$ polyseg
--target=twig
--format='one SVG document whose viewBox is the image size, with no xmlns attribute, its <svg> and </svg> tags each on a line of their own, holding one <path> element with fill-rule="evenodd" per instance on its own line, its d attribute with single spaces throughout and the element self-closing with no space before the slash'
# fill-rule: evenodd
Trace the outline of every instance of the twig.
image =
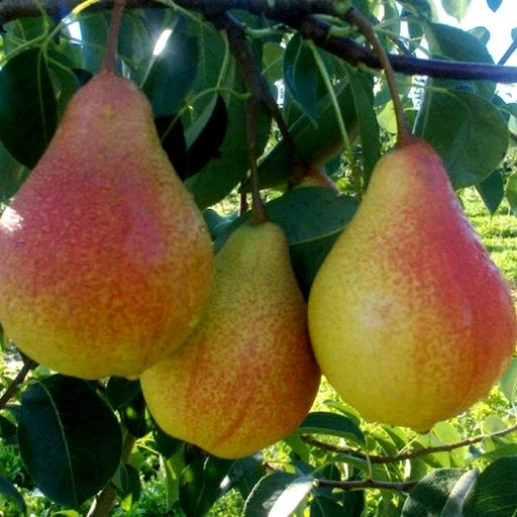
<svg viewBox="0 0 517 517">
<path fill-rule="evenodd" d="M 398 454 L 393 456 L 367 455 L 355 449 L 325 443 L 305 435 L 301 437 L 305 442 L 326 451 L 340 453 L 348 454 L 358 458 L 368 460 L 372 463 L 383 464 L 401 461 L 440 452 L 448 452 L 462 447 L 469 446 L 487 439 L 501 437 L 517 432 L 517 424 L 508 428 L 487 434 L 482 434 L 459 441 L 444 445 L 429 447 Z"/>
<path fill-rule="evenodd" d="M 16 376 L 11 382 L 3 394 L 0 398 L 0 409 L 3 409 L 6 405 L 16 393 L 18 390 L 20 385 L 24 382 L 25 378 L 30 370 L 35 367 L 37 363 L 28 358 Z"/>
<path fill-rule="evenodd" d="M 517 40 L 514 39 L 507 50 L 501 58 L 498 63 L 498 65 L 504 65 L 512 55 L 517 49 Z"/>
<path fill-rule="evenodd" d="M 341 480 L 315 479 L 314 484 L 319 487 L 337 488 L 343 490 L 375 489 L 379 489 L 400 491 L 404 491 L 406 492 L 412 489 L 418 482 L 418 480 L 412 480 L 401 482 L 380 481 L 371 479 L 361 480 Z"/>
<path fill-rule="evenodd" d="M 372 69 L 381 69 L 382 67 L 376 55 L 369 49 L 348 38 L 331 35 L 332 26 L 312 15 L 317 14 L 335 14 L 335 4 L 333 0 L 280 0 L 273 2 L 264 0 L 176 0 L 177 4 L 185 8 L 211 15 L 219 14 L 232 7 L 238 7 L 256 15 L 262 14 L 268 18 L 299 31 L 302 36 L 312 39 L 319 47 L 356 66 L 360 63 Z M 425 59 L 404 55 L 388 54 L 391 64 L 396 72 L 408 75 L 421 75 L 433 78 L 464 80 L 490 80 L 500 83 L 517 83 L 517 67 L 510 67 L 481 63 L 450 61 L 435 59 Z M 11 21 L 22 18 L 41 16 L 42 8 L 52 20 L 63 19 L 83 0 L 41 0 L 37 2 L 33 0 L 3 0 L 0 4 L 0 27 Z M 164 8 L 157 0 L 128 0 L 126 9 L 141 8 Z M 113 3 L 108 0 L 101 0 L 89 7 L 90 11 L 107 10 Z"/>
<path fill-rule="evenodd" d="M 366 17 L 357 9 L 353 7 L 345 14 L 345 19 L 358 27 L 360 31 L 371 45 L 384 71 L 394 107 L 397 126 L 397 144 L 400 148 L 412 140 L 411 134 L 400 97 L 395 74 L 387 53 L 372 26 Z"/>
<path fill-rule="evenodd" d="M 265 106 L 275 121 L 282 136 L 292 167 L 291 177 L 294 183 L 301 181 L 305 174 L 306 166 L 298 156 L 295 146 L 286 123 L 267 82 L 262 74 L 246 36 L 246 26 L 228 14 L 210 19 L 219 28 L 225 30 L 234 56 L 248 89 L 252 96 Z"/>
</svg>

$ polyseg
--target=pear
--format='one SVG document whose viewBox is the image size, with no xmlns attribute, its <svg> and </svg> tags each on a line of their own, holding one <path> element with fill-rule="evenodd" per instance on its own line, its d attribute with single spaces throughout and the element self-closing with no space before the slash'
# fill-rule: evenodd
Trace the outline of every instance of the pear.
<svg viewBox="0 0 517 517">
<path fill-rule="evenodd" d="M 351 223 L 340 236 L 317 274 L 309 299 L 309 329 L 316 357 L 324 375 L 345 401 L 357 409 L 367 420 L 409 427 L 420 432 L 428 431 L 435 423 L 457 415 L 485 396 L 509 363 L 513 353 L 516 336 L 515 310 L 508 286 L 463 214 L 439 156 L 424 140 L 412 139 L 410 143 L 384 156 L 375 167 L 366 195 Z"/>
<path fill-rule="evenodd" d="M 48 148 L 12 203 L 0 218 L 0 320 L 9 337 L 31 358 L 58 372 L 86 379 L 97 379 L 113 375 L 133 378 L 155 363 L 171 354 L 195 327 L 208 303 L 213 274 L 213 252 L 208 232 L 200 213 L 163 151 L 155 128 L 150 105 L 143 93 L 130 81 L 104 70 L 78 91 L 71 101 Z"/>
<path fill-rule="evenodd" d="M 253 453 L 282 439 L 296 428 L 309 410 L 317 392 L 320 376 L 310 345 L 307 326 L 306 305 L 291 267 L 287 243 L 282 230 L 275 223 L 265 222 L 260 224 L 239 226 L 216 256 L 213 295 L 205 318 L 186 343 L 170 358 L 147 370 L 141 377 L 142 390 L 150 411 L 157 423 L 166 433 L 194 444 L 214 455 L 224 458 L 239 458 Z"/>
</svg>

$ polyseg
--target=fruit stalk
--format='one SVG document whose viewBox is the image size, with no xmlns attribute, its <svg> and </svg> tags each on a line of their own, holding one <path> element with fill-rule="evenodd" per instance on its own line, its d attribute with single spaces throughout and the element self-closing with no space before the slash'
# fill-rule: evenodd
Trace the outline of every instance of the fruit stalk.
<svg viewBox="0 0 517 517">
<path fill-rule="evenodd" d="M 113 5 L 111 21 L 108 34 L 103 65 L 102 70 L 109 73 L 116 73 L 116 57 L 118 40 L 120 29 L 122 13 L 126 5 L 126 0 L 114 0 L 114 5 Z"/>
<path fill-rule="evenodd" d="M 345 17 L 349 22 L 357 26 L 360 31 L 365 37 L 371 45 L 378 58 L 385 73 L 388 85 L 394 105 L 395 113 L 397 124 L 397 147 L 402 147 L 410 142 L 413 138 L 406 119 L 403 106 L 400 97 L 394 70 L 389 59 L 388 55 L 371 24 L 363 14 L 359 12 L 356 8 L 352 7 L 347 13 Z"/>
</svg>

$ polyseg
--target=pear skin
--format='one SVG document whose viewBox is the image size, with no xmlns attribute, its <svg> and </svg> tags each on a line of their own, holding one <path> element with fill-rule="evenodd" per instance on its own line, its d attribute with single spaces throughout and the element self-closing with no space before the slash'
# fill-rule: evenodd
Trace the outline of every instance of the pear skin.
<svg viewBox="0 0 517 517">
<path fill-rule="evenodd" d="M 191 196 L 185 189 L 161 147 L 152 116 L 151 107 L 144 94 L 130 81 L 108 72 L 103 72 L 96 76 L 73 97 L 49 146 L 32 173 L 0 220 L 0 320 L 8 335 L 23 352 L 38 362 L 61 373 L 87 379 L 97 379 L 109 376 L 137 377 L 142 371 L 169 355 L 182 343 L 198 322 L 208 302 L 213 275 L 213 251 L 207 228 Z"/>
<path fill-rule="evenodd" d="M 267 222 L 256 225 L 242 225 L 232 235 L 215 258 L 215 280 L 212 298 L 204 320 L 187 341 L 172 357 L 147 370 L 141 377 L 142 390 L 150 411 L 157 423 L 166 433 L 194 444 L 214 455 L 224 458 L 239 458 L 253 453 L 280 440 L 295 430 L 310 409 L 319 385 L 320 373 L 310 346 L 307 324 L 306 305 L 291 267 L 287 243 L 282 230 L 274 223 Z"/>
<path fill-rule="evenodd" d="M 322 371 L 341 397 L 358 410 L 366 420 L 410 427 L 419 432 L 427 431 L 437 422 L 457 415 L 485 396 L 507 366 L 513 354 L 516 337 L 515 310 L 508 286 L 463 214 L 439 156 L 425 141 L 414 139 L 411 143 L 384 156 L 375 168 L 365 197 L 352 221 L 339 238 L 317 274 L 309 299 L 309 326 L 314 351 Z"/>
</svg>

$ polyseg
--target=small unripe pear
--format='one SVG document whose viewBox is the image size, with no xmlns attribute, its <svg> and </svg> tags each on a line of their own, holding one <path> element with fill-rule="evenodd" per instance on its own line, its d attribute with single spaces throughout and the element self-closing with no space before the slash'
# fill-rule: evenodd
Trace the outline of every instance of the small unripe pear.
<svg viewBox="0 0 517 517">
<path fill-rule="evenodd" d="M 172 436 L 194 443 L 212 454 L 225 458 L 237 458 L 251 454 L 278 441 L 294 431 L 310 409 L 318 390 L 320 374 L 310 346 L 307 324 L 306 305 L 291 267 L 287 242 L 280 227 L 270 222 L 241 226 L 231 236 L 216 257 L 213 295 L 205 318 L 185 344 L 169 359 L 159 363 L 141 375 L 142 390 L 151 413 L 160 427 Z"/>
</svg>

